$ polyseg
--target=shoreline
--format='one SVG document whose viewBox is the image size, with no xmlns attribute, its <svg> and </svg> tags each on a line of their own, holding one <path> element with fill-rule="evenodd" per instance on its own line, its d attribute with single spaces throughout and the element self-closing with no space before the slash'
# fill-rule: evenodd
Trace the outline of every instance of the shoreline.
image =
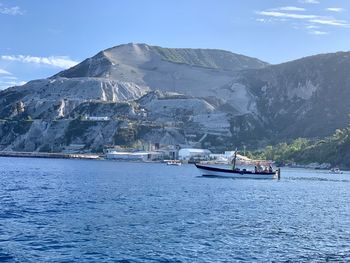
<svg viewBox="0 0 350 263">
<path fill-rule="evenodd" d="M 102 159 L 100 155 L 96 154 L 74 154 L 56 153 L 36 152 L 25 152 L 5 151 L 0 151 L 0 157 L 14 157 L 35 158 L 42 158 L 63 159 L 83 159 L 94 160 L 98 160 Z"/>
<path fill-rule="evenodd" d="M 104 154 L 74 154 L 58 153 L 30 152 L 26 152 L 4 151 L 0 151 L 0 157 L 11 158 L 33 158 L 54 159 L 70 159 L 75 160 L 73 159 L 88 160 L 110 161 L 119 162 L 141 163 L 164 163 L 164 160 L 156 161 L 152 161 L 130 160 L 125 160 L 107 159 L 102 155 Z"/>
</svg>

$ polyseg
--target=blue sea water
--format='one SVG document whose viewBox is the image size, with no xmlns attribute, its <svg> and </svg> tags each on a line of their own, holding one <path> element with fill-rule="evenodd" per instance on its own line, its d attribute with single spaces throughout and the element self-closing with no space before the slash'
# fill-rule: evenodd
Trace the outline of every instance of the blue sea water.
<svg viewBox="0 0 350 263">
<path fill-rule="evenodd" d="M 328 262 L 350 262 L 350 173 L 335 175 L 322 171 L 295 169 L 282 169 L 282 180 L 260 180 L 207 178 L 201 177 L 191 164 L 177 167 L 153 163 L 124 163 L 108 161 L 8 158 L 0 158 L 0 262 Z"/>
</svg>

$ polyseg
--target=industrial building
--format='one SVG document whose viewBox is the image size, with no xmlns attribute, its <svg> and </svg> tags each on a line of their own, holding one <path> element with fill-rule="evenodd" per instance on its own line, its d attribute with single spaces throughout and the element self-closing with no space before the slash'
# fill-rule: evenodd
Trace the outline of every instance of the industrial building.
<svg viewBox="0 0 350 263">
<path fill-rule="evenodd" d="M 178 154 L 179 158 L 179 160 L 192 161 L 209 160 L 211 152 L 209 150 L 205 149 L 187 148 L 182 148 L 184 149 L 180 149 Z"/>
</svg>

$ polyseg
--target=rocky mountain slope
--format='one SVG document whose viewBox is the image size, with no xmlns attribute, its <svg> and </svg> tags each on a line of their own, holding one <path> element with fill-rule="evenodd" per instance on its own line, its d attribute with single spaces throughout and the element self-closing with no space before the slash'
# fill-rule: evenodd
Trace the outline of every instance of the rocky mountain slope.
<svg viewBox="0 0 350 263">
<path fill-rule="evenodd" d="M 170 49 L 145 45 L 147 44 L 128 44 L 111 48 L 101 52 L 95 56 L 86 60 L 72 68 L 57 74 L 53 78 L 61 77 L 68 78 L 78 78 L 95 77 L 134 83 L 139 86 L 146 87 L 156 90 L 175 92 L 198 97 L 214 96 L 225 97 L 226 93 L 218 94 L 217 88 L 226 85 L 230 82 L 237 71 L 244 69 L 257 68 L 262 68 L 268 64 L 257 59 L 231 53 L 226 51 L 205 49 Z"/>
<path fill-rule="evenodd" d="M 309 57 L 286 63 L 271 66 L 258 70 L 252 70 L 243 72 L 238 81 L 257 98 L 257 112 L 265 121 L 274 132 L 278 136 L 282 138 L 309 137 L 322 137 L 333 133 L 336 128 L 343 128 L 349 123 L 350 103 L 350 66 L 350 52 L 338 52 L 338 53 L 318 55 Z"/>
<path fill-rule="evenodd" d="M 139 44 L 127 44 L 105 50 L 75 66 L 46 79 L 32 81 L 20 87 L 13 87 L 0 92 L 0 149 L 35 151 L 60 151 L 72 144 L 84 144 L 85 148 L 99 151 L 106 145 L 133 145 L 145 143 L 179 144 L 210 148 L 216 150 L 245 145 L 259 147 L 267 143 L 283 141 L 299 137 L 313 138 L 330 134 L 337 128 L 345 127 L 348 123 L 350 104 L 347 99 L 350 91 L 350 53 L 343 52 L 314 56 L 278 65 L 270 65 L 257 59 L 218 50 L 194 49 L 171 49 Z M 107 117 L 102 120 L 94 117 Z"/>
</svg>

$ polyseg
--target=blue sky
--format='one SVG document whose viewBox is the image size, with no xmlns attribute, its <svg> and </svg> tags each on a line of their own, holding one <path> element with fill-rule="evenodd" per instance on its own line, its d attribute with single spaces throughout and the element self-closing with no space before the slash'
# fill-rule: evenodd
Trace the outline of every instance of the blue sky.
<svg viewBox="0 0 350 263">
<path fill-rule="evenodd" d="M 253 57 L 275 64 L 315 54 L 350 50 L 350 0 L 176 0 L 47 0 L 0 0 L 0 89 L 34 79 L 47 77 L 67 68 L 97 53 L 101 50 L 120 44 L 134 42 L 169 47 L 212 48 L 223 49 Z"/>
</svg>

